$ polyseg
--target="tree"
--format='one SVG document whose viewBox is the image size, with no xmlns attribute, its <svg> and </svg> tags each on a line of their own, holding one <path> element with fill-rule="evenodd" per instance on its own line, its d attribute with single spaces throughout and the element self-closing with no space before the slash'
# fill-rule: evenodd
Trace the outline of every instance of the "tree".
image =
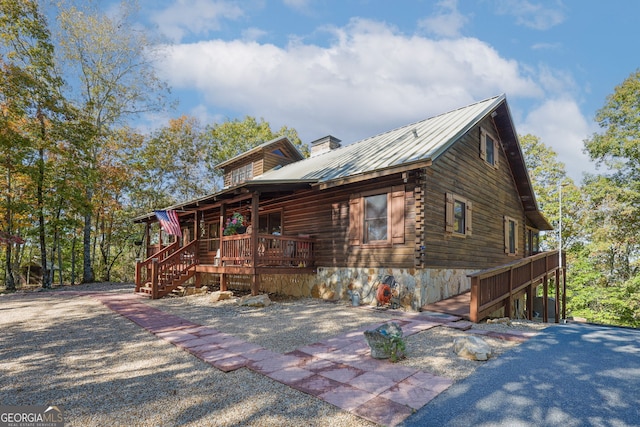
<svg viewBox="0 0 640 427">
<path fill-rule="evenodd" d="M 72 3 L 61 2 L 61 9 L 58 15 L 60 31 L 59 41 L 69 81 L 78 82 L 72 89 L 70 95 L 87 122 L 92 123 L 94 131 L 86 155 L 85 193 L 89 208 L 84 215 L 83 244 L 83 282 L 94 281 L 92 242 L 94 198 L 100 175 L 100 159 L 110 133 L 115 125 L 142 113 L 162 110 L 168 89 L 164 82 L 157 77 L 154 66 L 154 49 L 146 35 L 132 22 L 132 13 L 137 5 L 130 2 L 122 2 L 118 15 L 112 17 L 98 10 L 92 2 L 83 2 L 81 8 Z"/>
<path fill-rule="evenodd" d="M 556 228 L 559 232 L 560 208 L 560 195 L 558 191 L 562 191 L 562 240 L 564 249 L 569 248 L 574 244 L 580 241 L 580 236 L 578 232 L 581 207 L 580 190 L 566 174 L 565 165 L 557 160 L 557 154 L 554 150 L 547 146 L 536 136 L 528 134 L 519 138 L 535 194 L 542 211 L 550 222 L 556 225 Z M 548 249 L 557 249 L 560 245 L 556 234 L 547 234 L 542 236 L 541 244 Z"/>
<path fill-rule="evenodd" d="M 598 164 L 608 167 L 605 174 L 587 177 L 583 186 L 583 197 L 587 205 L 585 227 L 588 233 L 585 255 L 589 258 L 591 269 L 590 276 L 595 278 L 574 296 L 582 311 L 598 321 L 617 324 L 636 326 L 640 323 L 640 309 L 637 303 L 639 292 L 637 276 L 639 269 L 638 261 L 640 254 L 640 231 L 636 225 L 640 215 L 640 71 L 635 71 L 608 96 L 605 105 L 597 112 L 596 120 L 602 130 L 584 142 L 586 151 Z"/>
<path fill-rule="evenodd" d="M 55 145 L 51 138 L 50 132 L 69 111 L 60 93 L 62 82 L 56 71 L 54 60 L 54 50 L 46 20 L 36 1 L 24 1 L 18 2 L 3 0 L 0 3 L 0 27 L 2 36 L 2 49 L 4 117 L 8 125 L 13 124 L 12 131 L 7 133 L 9 144 L 16 141 L 24 150 L 13 150 L 14 154 L 19 154 L 13 161 L 7 158 L 6 168 L 7 184 L 5 219 L 7 223 L 8 234 L 12 235 L 12 173 L 18 166 L 24 167 L 30 156 L 33 161 L 31 171 L 31 179 L 34 184 L 38 227 L 39 243 L 44 274 L 43 287 L 49 287 L 51 283 L 47 260 L 45 203 L 46 157 Z M 14 287 L 11 269 L 11 245 L 7 245 L 7 287 Z"/>
</svg>

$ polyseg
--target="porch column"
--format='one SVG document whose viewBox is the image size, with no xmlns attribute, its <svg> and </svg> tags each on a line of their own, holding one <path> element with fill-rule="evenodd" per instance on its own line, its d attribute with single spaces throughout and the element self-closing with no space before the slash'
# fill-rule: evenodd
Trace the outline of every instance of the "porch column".
<svg viewBox="0 0 640 427">
<path fill-rule="evenodd" d="M 258 238 L 259 216 L 259 192 L 255 192 L 252 194 L 251 209 L 251 229 L 252 229 L 250 246 L 251 244 L 251 266 L 255 269 L 258 264 Z"/>
<path fill-rule="evenodd" d="M 549 275 L 545 274 L 543 280 L 543 321 L 544 323 L 548 323 L 548 276 Z"/>
</svg>

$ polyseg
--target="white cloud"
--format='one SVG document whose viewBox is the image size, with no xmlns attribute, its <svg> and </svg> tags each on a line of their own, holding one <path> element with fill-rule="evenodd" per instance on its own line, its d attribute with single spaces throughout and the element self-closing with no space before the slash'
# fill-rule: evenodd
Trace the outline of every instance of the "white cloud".
<svg viewBox="0 0 640 427">
<path fill-rule="evenodd" d="M 488 44 L 473 38 L 446 39 L 437 41 L 417 36 L 406 36 L 379 22 L 357 19 L 344 28 L 333 28 L 334 40 L 327 48 L 295 41 L 283 48 L 273 45 L 241 40 L 229 41 L 218 40 L 164 47 L 168 57 L 161 64 L 169 82 L 174 88 L 196 90 L 215 109 L 226 109 L 263 118 L 276 126 L 286 125 L 297 129 L 305 142 L 331 133 L 346 143 L 488 97 L 505 92 L 511 97 L 542 97 L 542 89 L 534 79 L 525 74 L 517 62 L 503 58 Z"/>
<path fill-rule="evenodd" d="M 542 2 L 538 2 L 527 0 L 495 0 L 497 14 L 514 16 L 516 19 L 516 24 L 538 30 L 547 30 L 561 23 L 565 20 L 564 8 L 560 0 Z"/>
<path fill-rule="evenodd" d="M 583 141 L 596 130 L 595 123 L 590 125 L 582 113 L 576 101 L 569 97 L 561 97 L 547 100 L 528 114 L 522 124 L 517 124 L 519 134 L 531 134 L 539 137 L 544 144 L 551 147 L 558 154 L 558 160 L 565 164 L 567 173 L 576 183 L 580 183 L 583 172 L 596 172 L 595 165 L 583 151 L 584 145 Z"/>
<path fill-rule="evenodd" d="M 220 0 L 178 0 L 168 7 L 157 12 L 151 13 L 150 20 L 158 25 L 161 32 L 172 40 L 178 42 L 188 35 L 192 34 L 197 35 L 207 35 L 212 32 L 220 29 L 220 19 L 236 20 L 244 15 L 243 10 L 236 4 L 228 1 Z"/>
<path fill-rule="evenodd" d="M 461 14 L 457 8 L 457 0 L 441 0 L 437 5 L 438 13 L 419 21 L 418 26 L 430 34 L 441 37 L 456 37 L 461 34 L 461 30 L 468 21 L 468 18 Z"/>
</svg>

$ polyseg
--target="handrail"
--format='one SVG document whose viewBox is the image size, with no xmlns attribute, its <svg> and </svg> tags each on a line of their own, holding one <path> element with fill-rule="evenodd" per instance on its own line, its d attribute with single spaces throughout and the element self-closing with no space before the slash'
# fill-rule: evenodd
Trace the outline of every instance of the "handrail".
<svg viewBox="0 0 640 427">
<path fill-rule="evenodd" d="M 528 314 L 530 317 L 533 307 L 533 286 L 541 282 L 545 283 L 545 311 L 544 316 L 546 320 L 546 291 L 547 279 L 552 273 L 556 272 L 556 286 L 559 282 L 560 273 L 565 280 L 566 264 L 560 268 L 558 250 L 540 253 L 508 264 L 476 272 L 468 275 L 471 280 L 471 288 L 470 319 L 474 322 L 478 322 L 500 307 L 505 307 L 505 315 L 510 316 L 512 297 L 526 290 Z"/>
<path fill-rule="evenodd" d="M 179 248 L 179 242 L 177 239 L 169 245 L 157 252 L 153 254 L 144 260 L 136 263 L 135 279 L 136 293 L 140 288 L 144 283 L 142 282 L 150 281 L 150 266 L 154 258 L 161 261 L 172 254 L 175 250 Z"/>
<path fill-rule="evenodd" d="M 175 281 L 178 280 L 193 267 L 198 264 L 198 258 L 197 254 L 198 240 L 193 241 L 177 250 L 162 260 L 153 258 L 151 264 L 151 291 L 153 300 L 160 297 L 160 288 L 176 284 Z"/>
</svg>

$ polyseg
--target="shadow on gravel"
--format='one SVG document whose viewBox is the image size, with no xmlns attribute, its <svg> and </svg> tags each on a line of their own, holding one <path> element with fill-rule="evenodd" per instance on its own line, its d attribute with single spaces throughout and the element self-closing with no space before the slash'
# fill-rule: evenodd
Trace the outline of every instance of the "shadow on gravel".
<svg viewBox="0 0 640 427">
<path fill-rule="evenodd" d="M 0 350 L 0 401 L 4 405 L 58 405 L 63 406 L 68 425 L 246 425 L 321 425 L 340 418 L 358 425 L 369 425 L 322 402 L 245 369 L 230 373 L 222 373 L 185 352 L 157 338 L 88 297 L 68 295 L 61 291 L 34 295 L 14 295 L 0 299 L 0 329 L 3 335 Z M 288 415 L 294 405 L 296 409 L 296 417 Z"/>
</svg>

